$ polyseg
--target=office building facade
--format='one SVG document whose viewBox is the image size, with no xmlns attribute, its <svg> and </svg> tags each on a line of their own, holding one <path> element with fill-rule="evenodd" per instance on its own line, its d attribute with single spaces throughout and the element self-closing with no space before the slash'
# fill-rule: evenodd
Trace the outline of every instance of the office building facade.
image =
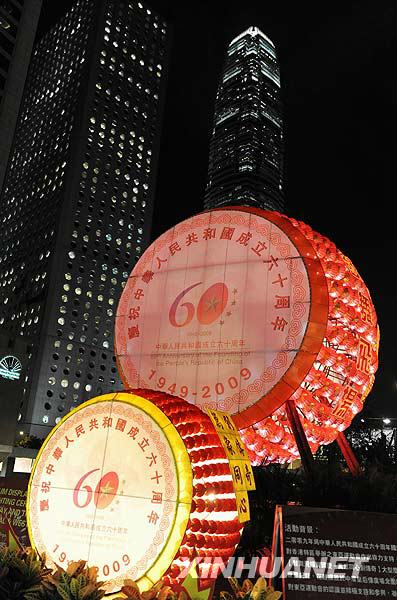
<svg viewBox="0 0 397 600">
<path fill-rule="evenodd" d="M 205 198 L 205 208 L 210 209 L 230 205 L 242 205 L 280 211 L 284 209 L 283 180 L 283 135 L 279 68 L 274 45 L 257 27 L 251 27 L 238 36 L 230 43 L 216 98 L 213 129 L 210 145 L 208 177 Z"/>
<path fill-rule="evenodd" d="M 8 160 L 10 153 L 21 100 L 40 13 L 42 0 L 0 0 L 0 193 L 2 188 Z"/>
<path fill-rule="evenodd" d="M 0 204 L 2 246 L 0 250 L 0 325 L 10 332 L 30 339 L 33 348 L 20 409 L 20 430 L 42 437 L 71 409 L 91 397 L 120 388 L 113 350 L 114 319 L 119 297 L 126 279 L 149 240 L 153 206 L 168 47 L 168 29 L 166 23 L 141 2 L 112 0 L 79 0 L 35 48 L 25 90 L 11 158 Z"/>
</svg>

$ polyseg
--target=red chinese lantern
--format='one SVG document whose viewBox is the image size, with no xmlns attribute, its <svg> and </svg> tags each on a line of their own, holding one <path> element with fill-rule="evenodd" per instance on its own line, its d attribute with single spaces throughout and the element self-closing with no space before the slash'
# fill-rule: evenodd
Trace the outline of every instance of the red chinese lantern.
<svg viewBox="0 0 397 600">
<path fill-rule="evenodd" d="M 240 207 L 231 207 L 200 214 L 179 224 L 159 237 L 141 257 L 128 280 L 117 311 L 115 344 L 120 374 L 126 386 L 150 388 L 177 395 L 200 407 L 218 408 L 231 413 L 247 445 L 253 463 L 291 461 L 299 455 L 287 416 L 286 401 L 293 400 L 312 451 L 331 442 L 345 429 L 360 410 L 373 384 L 377 363 L 379 335 L 376 315 L 369 292 L 354 266 L 329 240 L 316 233 L 308 226 L 278 213 Z"/>
<path fill-rule="evenodd" d="M 172 563 L 165 575 L 164 582 L 172 585 L 180 583 L 177 577 L 184 575 L 192 560 L 197 557 L 207 558 L 222 557 L 225 562 L 232 556 L 241 536 L 242 527 L 238 519 L 235 493 L 228 460 L 214 427 L 208 415 L 184 400 L 166 393 L 140 389 L 130 392 L 144 397 L 161 409 L 177 430 L 187 450 L 191 464 L 193 479 L 193 489 L 190 516 L 183 539 Z"/>
<path fill-rule="evenodd" d="M 309 371 L 290 398 L 295 401 L 311 449 L 314 453 L 320 445 L 330 443 L 349 426 L 354 416 L 362 410 L 364 402 L 372 388 L 378 364 L 379 331 L 376 313 L 368 289 L 352 263 L 331 241 L 312 230 L 309 226 L 294 219 L 287 219 L 295 228 L 304 235 L 319 259 L 325 278 L 328 303 L 325 333 L 320 350 Z M 284 404 L 266 418 L 243 430 L 242 436 L 252 453 L 251 457 L 254 463 L 277 461 L 284 462 L 300 456 L 290 429 Z M 268 432 L 275 425 L 280 439 L 271 436 Z M 288 217 L 278 215 L 284 220 Z M 237 424 L 240 417 L 236 416 Z"/>
</svg>

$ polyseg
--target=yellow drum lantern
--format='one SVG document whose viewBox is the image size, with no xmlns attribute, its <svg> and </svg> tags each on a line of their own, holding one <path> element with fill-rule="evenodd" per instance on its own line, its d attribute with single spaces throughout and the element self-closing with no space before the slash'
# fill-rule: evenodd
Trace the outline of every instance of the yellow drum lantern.
<svg viewBox="0 0 397 600">
<path fill-rule="evenodd" d="M 221 557 L 225 560 L 232 555 L 240 538 L 241 526 L 238 517 L 235 492 L 228 459 L 217 432 L 208 415 L 184 400 L 159 392 L 139 390 L 99 396 L 83 404 L 69 414 L 57 425 L 43 444 L 32 471 L 28 494 L 28 524 L 32 545 L 41 553 L 45 553 L 50 566 L 66 566 L 69 561 L 82 559 L 99 568 L 99 578 L 106 582 L 107 593 L 120 590 L 125 579 L 134 579 L 142 591 L 148 589 L 163 576 L 166 583 L 174 583 L 195 557 Z"/>
</svg>

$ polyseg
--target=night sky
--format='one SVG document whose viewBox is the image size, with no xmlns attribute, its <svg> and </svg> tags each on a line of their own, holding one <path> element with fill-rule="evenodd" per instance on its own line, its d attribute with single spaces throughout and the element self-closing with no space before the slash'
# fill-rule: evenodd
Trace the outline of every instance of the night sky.
<svg viewBox="0 0 397 600">
<path fill-rule="evenodd" d="M 397 292 L 396 277 L 396 227 L 393 207 L 396 203 L 397 154 L 396 131 L 397 93 L 397 5 L 395 0 L 360 0 L 356 2 L 337 0 L 322 3 L 248 0 L 238 2 L 223 0 L 192 1 L 152 0 L 149 4 L 173 25 L 173 39 L 161 147 L 153 229 L 153 238 L 179 221 L 202 210 L 208 162 L 208 152 L 217 84 L 228 44 L 238 34 L 251 25 L 258 27 L 275 42 L 280 63 L 284 109 L 286 214 L 302 220 L 333 241 L 353 262 L 369 287 L 378 315 L 381 331 L 380 366 L 374 388 L 366 404 L 366 410 L 376 416 L 397 416 L 396 327 Z M 69 0 L 45 0 L 38 35 L 42 35 L 73 2 Z"/>
</svg>

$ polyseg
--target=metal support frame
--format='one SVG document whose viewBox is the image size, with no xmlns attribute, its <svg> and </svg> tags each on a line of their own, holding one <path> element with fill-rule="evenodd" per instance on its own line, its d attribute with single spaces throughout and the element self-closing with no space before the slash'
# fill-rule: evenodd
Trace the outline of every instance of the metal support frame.
<svg viewBox="0 0 397 600">
<path fill-rule="evenodd" d="M 290 399 L 286 403 L 286 409 L 289 422 L 297 445 L 305 472 L 309 477 L 313 477 L 315 464 L 314 463 L 314 458 L 305 433 L 301 421 L 294 401 Z"/>
<path fill-rule="evenodd" d="M 340 433 L 336 439 L 337 442 L 350 471 L 354 477 L 359 475 L 361 470 L 360 465 L 351 447 L 344 434 L 345 433 Z"/>
</svg>

